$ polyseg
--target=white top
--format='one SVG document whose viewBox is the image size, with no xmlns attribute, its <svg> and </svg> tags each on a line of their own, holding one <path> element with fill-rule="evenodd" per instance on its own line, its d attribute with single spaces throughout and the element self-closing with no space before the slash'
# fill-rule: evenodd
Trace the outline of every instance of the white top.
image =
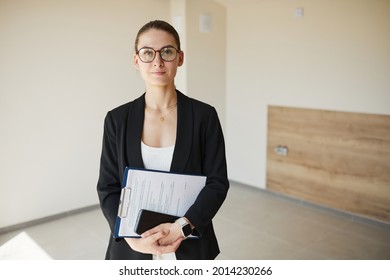
<svg viewBox="0 0 390 280">
<path fill-rule="evenodd" d="M 150 169 L 162 171 L 170 171 L 170 168 L 173 156 L 174 148 L 176 146 L 163 147 L 161 148 L 151 147 L 145 144 L 141 140 L 141 152 L 144 165 L 145 169 Z M 166 253 L 168 254 L 157 255 L 153 255 L 153 260 L 176 260 L 176 256 L 175 253 Z"/>
<path fill-rule="evenodd" d="M 170 171 L 170 168 L 173 156 L 174 149 L 174 145 L 167 147 L 158 148 L 154 147 L 151 147 L 145 144 L 141 141 L 141 152 L 144 165 L 146 169 L 150 169 L 162 171 Z"/>
</svg>

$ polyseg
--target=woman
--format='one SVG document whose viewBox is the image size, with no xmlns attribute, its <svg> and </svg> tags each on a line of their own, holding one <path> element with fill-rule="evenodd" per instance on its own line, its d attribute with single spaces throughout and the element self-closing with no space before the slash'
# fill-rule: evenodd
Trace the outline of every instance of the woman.
<svg viewBox="0 0 390 280">
<path fill-rule="evenodd" d="M 175 222 L 162 224 L 142 234 L 142 238 L 110 238 L 105 259 L 213 259 L 220 253 L 212 223 L 212 219 L 224 201 L 229 187 L 227 176 L 224 139 L 216 110 L 211 106 L 186 96 L 175 88 L 174 80 L 177 68 L 183 64 L 184 54 L 180 49 L 180 41 L 177 31 L 167 22 L 156 20 L 146 24 L 139 30 L 135 42 L 134 64 L 145 81 L 146 91 L 142 96 L 107 113 L 105 120 L 99 180 L 97 187 L 101 208 L 108 222 L 112 232 L 114 232 L 123 175 L 125 167 L 144 168 L 188 174 L 197 174 L 207 176 L 206 184 L 193 204 L 182 218 Z M 188 232 L 199 235 L 199 239 L 185 239 Z"/>
</svg>

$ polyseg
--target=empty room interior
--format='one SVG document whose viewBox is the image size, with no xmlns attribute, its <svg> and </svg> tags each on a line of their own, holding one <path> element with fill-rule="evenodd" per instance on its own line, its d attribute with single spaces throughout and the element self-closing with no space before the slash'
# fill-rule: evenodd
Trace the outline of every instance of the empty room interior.
<svg viewBox="0 0 390 280">
<path fill-rule="evenodd" d="M 104 120 L 107 112 L 140 96 L 145 92 L 143 80 L 133 65 L 134 39 L 139 28 L 148 21 L 160 19 L 171 23 L 179 33 L 185 59 L 176 76 L 175 87 L 188 96 L 211 104 L 217 111 L 224 134 L 230 188 L 225 201 L 213 220 L 220 249 L 219 260 L 251 259 L 296 260 L 390 260 L 390 1 L 376 0 L 313 1 L 309 0 L 143 0 L 92 1 L 2 0 L 0 4 L 0 237 L 0 259 L 104 260 L 110 233 L 109 226 L 100 209 L 96 188 L 99 172 Z"/>
</svg>

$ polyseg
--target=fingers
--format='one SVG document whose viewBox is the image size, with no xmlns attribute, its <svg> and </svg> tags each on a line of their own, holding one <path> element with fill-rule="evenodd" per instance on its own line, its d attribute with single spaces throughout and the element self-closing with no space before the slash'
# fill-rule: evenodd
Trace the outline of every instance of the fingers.
<svg viewBox="0 0 390 280">
<path fill-rule="evenodd" d="M 167 229 L 169 230 L 169 225 L 171 224 L 167 223 L 163 223 L 165 224 L 161 224 L 153 228 L 148 230 L 141 234 L 141 237 L 145 238 L 150 236 L 160 231 L 164 231 L 162 230 Z"/>
<path fill-rule="evenodd" d="M 166 252 L 175 252 L 178 248 L 183 240 L 185 239 L 182 238 L 177 239 L 175 242 L 174 242 L 170 244 L 164 246 L 163 244 L 161 247 L 166 247 L 164 248 L 168 251 Z"/>
<path fill-rule="evenodd" d="M 159 245 L 156 248 L 155 254 L 159 255 L 162 254 L 176 252 L 176 251 L 180 245 L 183 239 L 181 238 L 170 244 L 166 245 Z"/>
<path fill-rule="evenodd" d="M 166 245 L 170 244 L 174 242 L 178 239 L 182 237 L 181 230 L 181 229 L 178 223 L 171 223 L 169 229 L 169 234 L 158 241 L 160 245 Z"/>
<path fill-rule="evenodd" d="M 142 238 L 126 238 L 127 242 L 132 249 L 144 253 L 155 254 L 159 255 L 161 254 L 175 252 L 180 245 L 183 240 L 183 238 L 176 239 L 176 240 L 167 244 L 160 244 L 160 240 L 168 236 L 170 232 L 167 228 L 156 232 L 153 231 L 157 229 L 154 229 L 146 232 L 149 236 Z"/>
<path fill-rule="evenodd" d="M 125 238 L 126 241 L 133 250 L 143 253 L 154 254 L 161 254 L 167 252 L 173 252 L 168 250 L 171 250 L 169 249 L 159 245 L 158 242 L 159 239 L 165 236 L 169 233 L 165 230 L 164 230 L 153 234 L 146 238 Z"/>
<path fill-rule="evenodd" d="M 169 234 L 165 236 L 164 236 L 158 240 L 159 245 L 166 245 L 170 244 L 174 242 L 178 239 L 181 238 L 171 234 L 173 232 L 169 232 L 171 233 Z"/>
<path fill-rule="evenodd" d="M 151 242 L 153 248 L 154 254 L 158 254 L 171 253 L 176 251 L 180 245 L 184 238 L 180 238 L 173 242 L 168 244 L 160 244 L 159 242 L 163 237 L 168 235 L 170 231 L 165 230 L 160 232 L 159 232 L 152 235 L 148 238 L 146 239 L 149 239 L 148 242 Z"/>
<path fill-rule="evenodd" d="M 149 230 L 148 230 L 141 234 L 141 237 L 144 238 L 148 237 L 162 230 L 159 227 L 161 226 L 158 226 L 153 228 Z"/>
<path fill-rule="evenodd" d="M 141 236 L 145 239 L 148 239 L 148 242 L 154 243 L 158 244 L 158 240 L 162 238 L 163 238 L 169 234 L 169 230 L 166 229 L 152 233 L 148 234 L 150 235 L 145 237 Z"/>
</svg>

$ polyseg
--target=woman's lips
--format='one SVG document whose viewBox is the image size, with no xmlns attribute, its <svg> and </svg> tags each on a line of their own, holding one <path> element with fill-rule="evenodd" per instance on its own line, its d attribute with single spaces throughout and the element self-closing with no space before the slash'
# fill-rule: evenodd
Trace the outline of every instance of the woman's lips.
<svg viewBox="0 0 390 280">
<path fill-rule="evenodd" d="M 153 76 L 154 75 L 160 76 L 165 74 L 165 72 L 161 72 L 160 71 L 156 72 L 152 72 Z"/>
</svg>

